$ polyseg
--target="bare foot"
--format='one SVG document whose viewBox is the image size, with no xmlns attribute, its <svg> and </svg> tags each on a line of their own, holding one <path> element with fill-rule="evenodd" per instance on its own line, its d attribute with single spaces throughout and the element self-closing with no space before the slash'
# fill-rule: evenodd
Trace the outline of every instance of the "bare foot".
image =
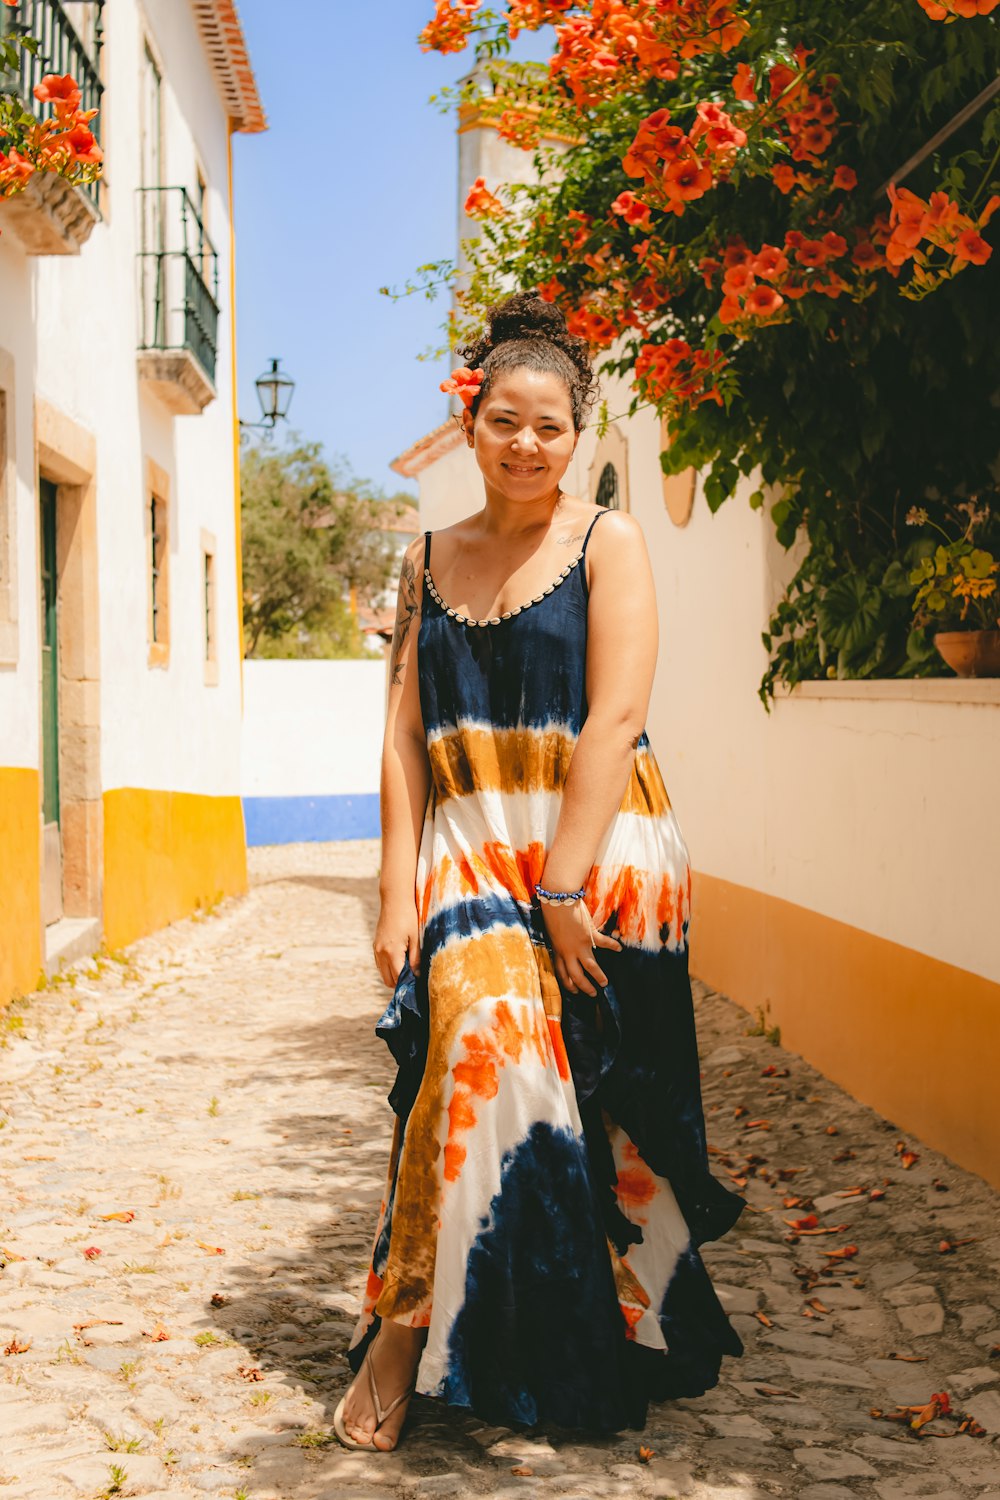
<svg viewBox="0 0 1000 1500">
<path fill-rule="evenodd" d="M 411 1384 L 426 1337 L 426 1329 L 415 1329 L 390 1319 L 383 1319 L 366 1357 L 372 1368 L 382 1407 L 386 1407 Z M 346 1430 L 355 1441 L 362 1443 L 374 1442 L 379 1449 L 388 1451 L 395 1447 L 409 1404 L 409 1400 L 403 1400 L 376 1430 L 376 1417 L 367 1371 L 362 1364 L 346 1395 L 343 1417 Z"/>
</svg>

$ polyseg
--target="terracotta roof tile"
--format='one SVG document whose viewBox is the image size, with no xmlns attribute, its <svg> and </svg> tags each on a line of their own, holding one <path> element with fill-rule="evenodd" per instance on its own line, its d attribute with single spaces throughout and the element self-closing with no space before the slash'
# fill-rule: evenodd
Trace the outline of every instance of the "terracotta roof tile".
<svg viewBox="0 0 1000 1500">
<path fill-rule="evenodd" d="M 229 116 L 236 130 L 246 133 L 264 131 L 267 125 L 235 0 L 191 0 L 205 47 Z"/>
</svg>

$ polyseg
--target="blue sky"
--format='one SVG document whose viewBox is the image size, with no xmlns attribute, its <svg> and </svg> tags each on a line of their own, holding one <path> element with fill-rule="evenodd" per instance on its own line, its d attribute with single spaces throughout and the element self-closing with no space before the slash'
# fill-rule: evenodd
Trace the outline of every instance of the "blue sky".
<svg viewBox="0 0 1000 1500">
<path fill-rule="evenodd" d="M 415 36 L 433 9 L 431 0 L 382 0 L 378 6 L 344 0 L 294 0 L 278 9 L 272 0 L 240 0 L 239 8 L 270 128 L 262 135 L 234 137 L 237 256 L 237 322 L 240 412 L 244 419 L 260 415 L 253 380 L 275 355 L 296 381 L 289 425 L 347 459 L 354 471 L 390 492 L 417 488 L 388 469 L 392 458 L 447 416 L 447 399 L 437 388 L 454 361 L 419 361 L 416 355 L 441 343 L 448 298 L 392 300 L 379 294 L 379 285 L 401 286 L 420 263 L 455 255 L 457 151 L 454 118 L 427 101 L 437 89 L 460 78 L 472 64 L 471 51 L 445 57 L 420 51 Z M 536 35 L 516 55 L 545 56 Z"/>
</svg>

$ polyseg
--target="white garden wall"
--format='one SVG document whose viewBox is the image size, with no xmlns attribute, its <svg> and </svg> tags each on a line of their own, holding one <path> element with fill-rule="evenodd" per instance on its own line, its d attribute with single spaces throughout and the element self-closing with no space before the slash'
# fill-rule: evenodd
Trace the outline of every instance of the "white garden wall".
<svg viewBox="0 0 1000 1500">
<path fill-rule="evenodd" d="M 378 836 L 379 829 L 378 792 L 386 690 L 386 663 L 382 660 L 293 661 L 289 660 L 247 660 L 244 665 L 244 705 L 242 787 L 248 845 Z"/>
</svg>

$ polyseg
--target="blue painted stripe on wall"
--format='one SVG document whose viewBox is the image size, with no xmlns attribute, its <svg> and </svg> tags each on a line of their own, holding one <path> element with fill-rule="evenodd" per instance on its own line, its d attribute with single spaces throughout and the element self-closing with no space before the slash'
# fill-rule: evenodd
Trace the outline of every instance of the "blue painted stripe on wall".
<svg viewBox="0 0 1000 1500">
<path fill-rule="evenodd" d="M 244 797 L 243 804 L 248 846 L 256 846 L 300 842 L 344 840 L 378 837 L 380 833 L 379 793 L 316 796 Z"/>
</svg>

